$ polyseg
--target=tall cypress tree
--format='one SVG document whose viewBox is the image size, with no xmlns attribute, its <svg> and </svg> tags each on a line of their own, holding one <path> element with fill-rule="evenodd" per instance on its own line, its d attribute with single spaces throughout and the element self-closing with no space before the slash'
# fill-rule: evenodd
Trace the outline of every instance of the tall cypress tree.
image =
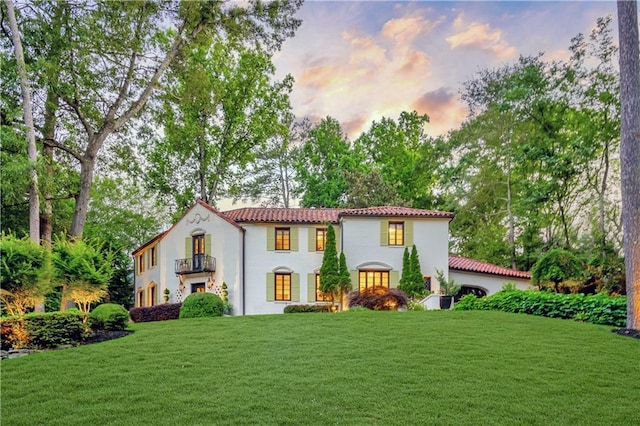
<svg viewBox="0 0 640 426">
<path fill-rule="evenodd" d="M 403 255 L 402 268 L 402 275 L 399 282 L 398 288 L 406 293 L 408 292 L 406 287 L 408 282 L 411 275 L 411 271 L 410 256 L 408 247 L 405 247 Z"/>
<path fill-rule="evenodd" d="M 416 297 L 422 295 L 425 289 L 424 286 L 424 280 L 422 274 L 416 246 L 413 245 L 410 255 L 408 248 L 405 248 L 403 259 L 403 269 L 401 282 L 399 288 L 411 297 Z"/>
<path fill-rule="evenodd" d="M 411 279 L 411 283 L 416 292 L 421 292 L 424 288 L 424 281 L 422 273 L 418 254 L 417 249 L 415 243 L 412 247 L 409 263 L 410 263 Z"/>
<path fill-rule="evenodd" d="M 337 253 L 335 232 L 332 225 L 328 222 L 327 227 L 327 236 L 320 273 L 320 285 L 321 291 L 328 294 L 332 294 L 332 299 L 339 291 L 339 285 L 340 281 L 338 257 Z"/>
<path fill-rule="evenodd" d="M 352 286 L 350 274 L 347 266 L 345 253 L 341 251 L 339 262 L 339 287 L 342 294 L 350 291 Z"/>
</svg>

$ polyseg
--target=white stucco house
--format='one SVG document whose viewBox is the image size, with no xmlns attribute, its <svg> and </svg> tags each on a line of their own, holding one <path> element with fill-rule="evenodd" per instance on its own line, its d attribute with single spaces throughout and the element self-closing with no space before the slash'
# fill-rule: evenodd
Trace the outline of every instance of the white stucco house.
<svg viewBox="0 0 640 426">
<path fill-rule="evenodd" d="M 436 270 L 443 270 L 445 277 L 452 277 L 463 285 L 463 293 L 492 294 L 500 290 L 505 283 L 512 282 L 520 289 L 530 288 L 530 274 L 451 255 L 448 251 L 449 223 L 453 218 L 453 213 L 400 207 L 377 207 L 357 209 L 311 208 L 243 208 L 222 212 L 199 200 L 183 217 L 170 228 L 133 251 L 135 266 L 135 307 L 150 306 L 162 303 L 166 288 L 169 292 L 169 303 L 179 302 L 195 291 L 221 294 L 224 283 L 235 315 L 282 313 L 285 305 L 327 303 L 319 289 L 318 273 L 322 262 L 328 222 L 335 227 L 338 252 L 344 252 L 351 275 L 353 289 L 363 289 L 374 286 L 396 287 L 402 274 L 403 248 L 417 245 L 422 272 L 434 293 L 438 294 L 439 284 L 435 278 Z M 429 307 L 437 306 L 432 300 L 424 303 Z"/>
</svg>

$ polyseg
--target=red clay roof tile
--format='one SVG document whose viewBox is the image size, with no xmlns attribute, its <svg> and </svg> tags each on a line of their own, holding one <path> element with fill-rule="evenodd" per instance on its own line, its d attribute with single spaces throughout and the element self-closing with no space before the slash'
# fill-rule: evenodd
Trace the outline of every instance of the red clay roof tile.
<svg viewBox="0 0 640 426">
<path fill-rule="evenodd" d="M 483 262 L 451 254 L 449 257 L 449 268 L 454 270 L 487 274 L 526 279 L 531 279 L 531 274 L 527 272 L 511 269 L 488 263 Z"/>
<path fill-rule="evenodd" d="M 242 208 L 223 212 L 222 213 L 230 219 L 238 223 L 247 222 L 275 223 L 325 223 L 327 222 L 338 223 L 339 213 L 343 210 L 331 208 Z"/>
</svg>

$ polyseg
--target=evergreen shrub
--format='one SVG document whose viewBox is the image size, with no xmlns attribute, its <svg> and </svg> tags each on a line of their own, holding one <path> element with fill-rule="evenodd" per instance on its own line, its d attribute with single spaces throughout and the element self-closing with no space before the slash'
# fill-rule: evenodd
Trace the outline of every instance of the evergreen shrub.
<svg viewBox="0 0 640 426">
<path fill-rule="evenodd" d="M 355 291 L 349 293 L 348 298 L 349 308 L 358 306 L 373 310 L 396 310 L 407 307 L 408 302 L 408 298 L 404 292 L 398 289 L 379 286 L 377 286 L 359 292 Z"/>
<path fill-rule="evenodd" d="M 284 309 L 284 313 L 303 313 L 324 312 L 332 312 L 331 305 L 317 305 L 299 304 L 297 305 L 287 305 Z"/>
<path fill-rule="evenodd" d="M 179 318 L 182 319 L 187 318 L 210 317 L 223 316 L 224 304 L 220 297 L 211 293 L 193 293 L 185 299 L 180 310 Z"/>
<path fill-rule="evenodd" d="M 179 318 L 182 303 L 173 303 L 171 304 L 165 304 L 148 307 L 138 307 L 128 310 L 132 321 L 137 323 L 142 322 L 147 322 L 171 320 Z"/>
<path fill-rule="evenodd" d="M 54 348 L 60 345 L 72 345 L 79 344 L 85 336 L 85 327 L 83 323 L 84 314 L 73 312 L 52 312 L 50 313 L 32 313 L 21 316 L 3 318 L 1 330 L 2 338 L 2 349 L 15 348 L 34 348 L 43 349 Z"/>
<path fill-rule="evenodd" d="M 98 305 L 89 315 L 88 324 L 92 330 L 122 331 L 126 329 L 129 321 L 129 312 L 121 305 L 109 303 Z"/>
<path fill-rule="evenodd" d="M 461 298 L 454 306 L 454 310 L 498 310 L 516 313 L 523 313 L 554 318 L 575 319 L 596 324 L 608 325 L 625 328 L 627 315 L 626 296 L 610 296 L 604 293 L 592 295 L 574 294 L 562 294 L 540 291 L 507 291 L 477 299 L 474 295 L 467 295 Z"/>
</svg>

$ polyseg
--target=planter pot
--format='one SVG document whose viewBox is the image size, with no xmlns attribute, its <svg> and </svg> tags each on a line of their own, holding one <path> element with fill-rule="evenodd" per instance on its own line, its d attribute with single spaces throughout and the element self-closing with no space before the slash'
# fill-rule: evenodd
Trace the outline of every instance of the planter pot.
<svg viewBox="0 0 640 426">
<path fill-rule="evenodd" d="M 454 297 L 453 296 L 449 296 L 441 295 L 440 298 L 440 309 L 451 309 Z"/>
</svg>

